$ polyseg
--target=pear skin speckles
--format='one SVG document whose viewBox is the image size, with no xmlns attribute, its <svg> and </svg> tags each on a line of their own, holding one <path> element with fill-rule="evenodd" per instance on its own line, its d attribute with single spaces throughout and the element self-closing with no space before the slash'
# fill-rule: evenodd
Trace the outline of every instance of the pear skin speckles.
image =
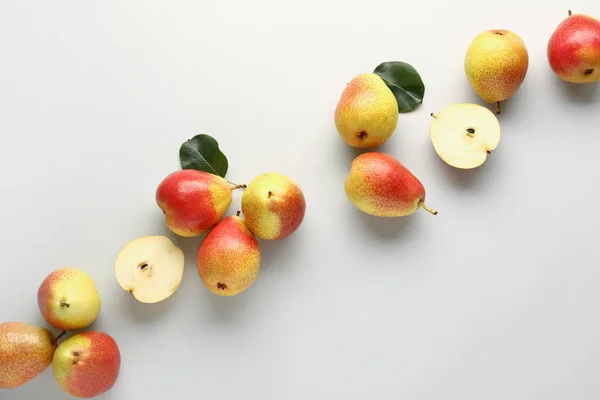
<svg viewBox="0 0 600 400">
<path fill-rule="evenodd" d="M 476 36 L 471 43 L 465 55 L 464 69 L 469 82 L 476 93 L 487 103 L 496 103 L 506 100 L 515 94 L 522 84 L 527 73 L 529 61 L 528 51 L 522 39 L 512 31 L 499 29 L 485 31 Z"/>
<path fill-rule="evenodd" d="M 239 216 L 229 216 L 220 221 L 214 228 L 209 231 L 199 247 L 196 260 L 198 272 L 203 283 L 210 292 L 222 296 L 234 296 L 246 290 L 254 281 L 259 273 L 261 257 L 259 243 Z"/>
<path fill-rule="evenodd" d="M 425 189 L 419 180 L 402 164 L 396 159 L 386 154 L 377 152 L 367 152 L 356 157 L 351 164 L 350 171 L 345 182 L 345 191 L 348 198 L 355 207 L 369 215 L 384 217 L 396 217 L 409 215 L 415 212 L 421 207 L 435 214 L 437 213 L 424 205 L 425 197 Z"/>
<path fill-rule="evenodd" d="M 53 342 L 54 338 L 50 331 L 41 327 L 20 322 L 5 322 L 0 325 L 0 388 L 14 388 L 22 385 L 30 381 L 42 373 L 51 364 L 53 355 L 56 347 Z"/>
<path fill-rule="evenodd" d="M 113 338 L 104 332 L 94 331 L 87 331 L 75 334 L 67 339 L 57 348 L 52 361 L 53 373 L 58 384 L 64 391 L 72 396 L 82 398 L 90 398 L 98 396 L 110 390 L 116 382 L 120 372 L 121 358 L 119 347 Z"/>
<path fill-rule="evenodd" d="M 338 133 L 348 145 L 359 148 L 372 148 L 380 145 L 387 141 L 395 131 L 398 120 L 398 104 L 395 96 L 380 76 L 374 73 L 361 73 L 351 80 L 344 89 L 336 107 L 334 119 Z"/>
</svg>

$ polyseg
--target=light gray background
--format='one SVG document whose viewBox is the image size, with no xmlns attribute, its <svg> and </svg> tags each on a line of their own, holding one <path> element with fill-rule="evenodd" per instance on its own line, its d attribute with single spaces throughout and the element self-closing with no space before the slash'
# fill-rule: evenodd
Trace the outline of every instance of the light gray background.
<svg viewBox="0 0 600 400">
<path fill-rule="evenodd" d="M 3 0 L 0 5 L 0 99 L 2 230 L 0 290 L 0 319 L 42 323 L 36 304 L 37 287 L 50 271 L 68 264 L 84 269 L 96 280 L 104 306 L 94 327 L 113 335 L 122 350 L 122 371 L 115 388 L 102 399 L 180 398 L 264 399 L 591 400 L 600 398 L 600 308 L 598 251 L 600 158 L 600 90 L 596 84 L 584 87 L 564 84 L 550 72 L 545 53 L 548 38 L 570 9 L 600 16 L 600 4 L 593 0 L 539 3 L 520 1 L 296 1 L 29 1 Z M 125 243 L 143 235 L 169 234 L 154 200 L 155 188 L 165 175 L 178 168 L 179 145 L 199 132 L 217 137 L 230 162 L 229 179 L 244 183 L 265 171 L 279 171 L 295 179 L 304 190 L 308 205 L 304 223 L 294 236 L 284 242 L 262 242 L 263 262 L 259 277 L 250 289 L 235 298 L 218 298 L 204 289 L 195 267 L 195 254 L 201 238 L 175 241 L 186 250 L 186 272 L 179 290 L 167 301 L 154 305 L 139 304 L 119 288 L 113 276 L 114 257 Z M 408 61 L 420 71 L 426 85 L 425 103 L 413 113 L 401 115 L 396 133 L 380 150 L 399 158 L 426 185 L 428 205 L 439 210 L 437 217 L 422 211 L 408 218 L 384 220 L 361 214 L 346 199 L 342 186 L 355 153 L 337 137 L 332 114 L 344 86 L 356 75 L 389 60 Z M 503 104 L 501 144 L 485 166 L 475 171 L 456 171 L 445 165 L 433 151 L 428 135 L 429 113 L 456 102 L 480 102 L 469 87 L 463 71 L 463 57 L 469 43 L 481 30 L 507 28 L 520 34 L 530 51 L 530 72 L 517 96 Z M 48 371 L 22 388 L 0 392 L 1 400 L 67 399 Z M 239 209 L 240 192 L 228 213 Z"/>
</svg>

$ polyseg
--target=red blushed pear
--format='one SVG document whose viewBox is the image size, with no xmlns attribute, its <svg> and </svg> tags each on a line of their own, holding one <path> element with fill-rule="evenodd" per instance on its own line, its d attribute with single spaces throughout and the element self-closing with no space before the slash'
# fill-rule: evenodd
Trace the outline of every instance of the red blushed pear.
<svg viewBox="0 0 600 400">
<path fill-rule="evenodd" d="M 64 267 L 54 271 L 47 276 L 39 287 L 37 296 L 39 309 L 46 321 L 55 328 L 63 330 L 77 330 L 86 328 L 94 322 L 98 316 L 101 309 L 101 301 L 99 293 L 92 278 L 86 273 L 78 268 Z"/>
<path fill-rule="evenodd" d="M 253 283 L 259 272 L 261 256 L 258 242 L 241 218 L 237 215 L 227 217 L 220 221 L 206 236 L 200 245 L 197 255 L 197 268 L 202 281 L 209 291 L 219 296 L 234 296 L 244 291 Z"/>
<path fill-rule="evenodd" d="M 293 234 L 300 226 L 305 216 L 306 202 L 302 191 L 298 184 L 283 174 L 274 172 L 268 172 L 255 177 L 249 184 L 243 195 L 241 204 L 245 222 L 251 232 L 261 239 L 270 240 L 278 240 L 286 238 Z"/>
<path fill-rule="evenodd" d="M 80 398 L 90 398 L 98 396 L 110 390 L 116 382 L 120 371 L 121 357 L 118 345 L 112 337 L 105 333 L 96 331 L 88 331 L 73 335 L 60 344 L 56 350 L 52 361 L 53 371 L 56 381 L 63 390 L 72 396 Z"/>
<path fill-rule="evenodd" d="M 572 14 L 570 10 L 568 17 L 561 22 L 550 37 L 547 48 L 547 57 L 552 70 L 562 80 L 573 83 L 588 83 L 600 80 L 600 21 L 592 16 L 581 14 Z"/>
<path fill-rule="evenodd" d="M 169 174 L 159 185 L 156 192 L 156 201 L 160 209 L 165 213 L 166 223 L 172 232 L 183 237 L 194 237 L 205 233 L 220 220 L 232 202 L 232 190 L 243 186 L 232 186 L 220 176 L 193 169 L 184 169 Z"/>
<path fill-rule="evenodd" d="M 425 190 L 421 182 L 402 164 L 396 159 L 386 154 L 377 152 L 367 152 L 356 157 L 351 164 L 350 172 L 345 182 L 345 191 L 348 198 L 356 208 L 370 215 L 384 217 L 397 217 L 411 215 L 421 207 L 434 215 L 438 213 L 425 205 Z"/>
</svg>

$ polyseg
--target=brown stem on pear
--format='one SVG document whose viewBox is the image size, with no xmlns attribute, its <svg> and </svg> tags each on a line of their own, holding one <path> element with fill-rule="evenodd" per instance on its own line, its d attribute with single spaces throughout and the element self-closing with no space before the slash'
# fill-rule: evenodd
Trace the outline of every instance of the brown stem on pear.
<svg viewBox="0 0 600 400">
<path fill-rule="evenodd" d="M 237 211 L 236 214 L 237 218 L 238 217 L 241 215 L 241 211 Z"/>
<path fill-rule="evenodd" d="M 421 202 L 420 204 L 419 202 L 419 206 L 429 212 L 434 215 L 437 215 L 438 213 L 438 212 L 428 207 L 428 206 Z"/>
<path fill-rule="evenodd" d="M 232 191 L 237 189 L 244 188 L 244 189 L 248 187 L 247 186 L 246 184 L 241 184 L 243 185 L 236 185 L 231 188 Z"/>
<path fill-rule="evenodd" d="M 572 11 L 570 10 L 568 10 L 568 16 L 572 16 Z"/>
<path fill-rule="evenodd" d="M 496 114 L 500 114 L 501 112 L 500 102 L 498 102 L 500 101 L 496 102 Z"/>
<path fill-rule="evenodd" d="M 52 346 L 53 345 L 57 344 L 58 340 L 67 333 L 65 332 L 67 331 L 63 330 L 62 333 L 61 333 L 55 338 L 51 341 Z"/>
<path fill-rule="evenodd" d="M 60 302 L 60 306 L 62 307 L 66 307 L 69 308 L 70 306 L 70 304 L 66 302 L 64 300 Z"/>
<path fill-rule="evenodd" d="M 433 113 L 430 113 L 430 116 L 436 119 L 437 119 L 437 115 Z"/>
</svg>

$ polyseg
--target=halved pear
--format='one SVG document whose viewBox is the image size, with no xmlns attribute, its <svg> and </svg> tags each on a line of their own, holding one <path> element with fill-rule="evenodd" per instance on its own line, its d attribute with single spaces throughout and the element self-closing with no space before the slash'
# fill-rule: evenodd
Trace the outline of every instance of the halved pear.
<svg viewBox="0 0 600 400">
<path fill-rule="evenodd" d="M 175 246 L 171 240 L 164 236 L 146 236 L 134 240 L 125 245 L 118 254 L 115 263 L 115 277 L 121 288 L 131 293 L 135 299 L 143 303 L 157 303 L 171 296 L 178 288 L 183 277 L 184 265 L 184 255 L 182 250 Z"/>
<path fill-rule="evenodd" d="M 462 169 L 471 169 L 482 165 L 486 160 L 488 155 L 497 148 L 501 135 L 500 125 L 496 115 L 487 108 L 477 104 L 461 103 L 446 106 L 441 109 L 438 115 L 431 114 L 434 119 L 430 125 L 430 138 L 435 150 L 442 160 L 454 167 Z"/>
</svg>

